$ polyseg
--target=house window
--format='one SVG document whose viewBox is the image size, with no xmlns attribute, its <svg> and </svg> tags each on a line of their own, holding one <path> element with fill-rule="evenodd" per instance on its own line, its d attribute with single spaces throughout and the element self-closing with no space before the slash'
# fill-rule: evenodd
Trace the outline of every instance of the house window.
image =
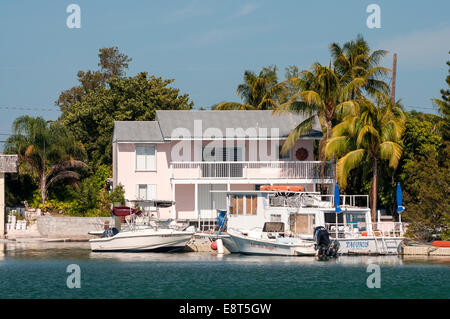
<svg viewBox="0 0 450 319">
<path fill-rule="evenodd" d="M 291 153 L 291 150 L 289 150 L 284 154 L 281 153 L 281 150 L 283 145 L 280 145 L 278 149 L 278 159 L 281 161 L 285 161 L 290 160 L 291 156 L 290 157 Z"/>
<path fill-rule="evenodd" d="M 152 171 L 156 170 L 156 155 L 155 157 L 156 150 L 155 146 L 136 146 L 136 170 L 141 171 Z"/>
<path fill-rule="evenodd" d="M 136 187 L 136 200 L 155 200 L 156 198 L 156 185 L 154 184 L 137 184 Z"/>
<path fill-rule="evenodd" d="M 253 195 L 232 195 L 234 196 L 230 196 L 230 214 L 235 215 L 256 215 L 257 213 L 257 196 Z"/>
</svg>

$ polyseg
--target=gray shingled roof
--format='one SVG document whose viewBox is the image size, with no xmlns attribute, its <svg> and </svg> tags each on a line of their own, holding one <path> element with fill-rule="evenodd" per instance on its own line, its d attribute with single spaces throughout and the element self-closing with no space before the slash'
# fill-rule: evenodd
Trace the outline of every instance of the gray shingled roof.
<svg viewBox="0 0 450 319">
<path fill-rule="evenodd" d="M 114 124 L 113 142 L 163 142 L 163 139 L 159 125 L 157 121 L 115 121 Z"/>
<path fill-rule="evenodd" d="M 218 128 L 224 137 L 258 137 L 265 133 L 259 129 L 267 129 L 267 136 L 271 137 L 271 128 L 279 128 L 279 137 L 287 137 L 293 128 L 306 119 L 302 116 L 295 114 L 272 115 L 272 111 L 251 111 L 231 110 L 227 111 L 199 110 L 158 110 L 156 113 L 156 121 L 115 121 L 113 139 L 113 141 L 124 142 L 132 141 L 141 142 L 161 142 L 171 138 L 173 133 L 178 127 L 188 131 L 190 136 L 196 138 L 202 137 L 194 133 L 194 121 L 201 120 L 203 135 L 208 128 Z M 312 133 L 305 135 L 306 137 L 318 138 L 322 137 L 322 130 L 317 117 L 316 118 Z M 247 132 L 243 135 L 226 136 L 227 128 L 241 128 Z M 259 135 L 248 135 L 252 130 L 246 131 L 250 128 L 255 128 L 254 132 Z"/>
<path fill-rule="evenodd" d="M 222 136 L 226 136 L 226 128 L 241 128 L 246 131 L 249 128 L 257 128 L 258 135 L 265 134 L 258 129 L 266 127 L 268 136 L 271 136 L 271 128 L 279 128 L 279 137 L 287 137 L 292 130 L 300 123 L 304 121 L 306 118 L 293 113 L 280 115 L 273 115 L 271 110 L 255 111 L 231 110 L 224 111 L 204 110 L 158 110 L 156 113 L 156 119 L 159 123 L 163 137 L 170 140 L 173 131 L 177 128 L 187 128 L 192 136 L 197 138 L 201 136 L 194 136 L 194 120 L 201 120 L 203 132 L 208 128 L 217 128 L 222 132 Z M 313 128 L 313 132 L 307 136 L 320 138 L 322 135 L 322 130 L 317 117 Z"/>
</svg>

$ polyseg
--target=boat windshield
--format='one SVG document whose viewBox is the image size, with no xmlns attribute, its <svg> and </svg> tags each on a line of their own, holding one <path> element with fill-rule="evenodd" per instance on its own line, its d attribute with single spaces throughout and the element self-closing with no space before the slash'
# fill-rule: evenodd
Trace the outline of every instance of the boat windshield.
<svg viewBox="0 0 450 319">
<path fill-rule="evenodd" d="M 264 224 L 263 231 L 264 232 L 276 232 L 283 233 L 284 231 L 284 223 L 280 222 L 267 222 Z"/>
</svg>

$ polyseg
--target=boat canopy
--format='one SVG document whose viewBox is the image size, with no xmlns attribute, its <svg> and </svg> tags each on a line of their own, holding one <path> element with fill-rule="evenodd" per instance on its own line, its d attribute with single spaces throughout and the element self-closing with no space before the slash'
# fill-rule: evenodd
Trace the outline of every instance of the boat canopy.
<svg viewBox="0 0 450 319">
<path fill-rule="evenodd" d="M 142 213 L 140 210 L 126 206 L 119 206 L 117 207 L 113 207 L 111 210 L 111 214 L 117 216 L 127 216 L 131 214 L 141 215 Z"/>
<path fill-rule="evenodd" d="M 174 201 L 168 200 L 128 200 L 128 202 L 135 203 L 135 205 L 141 206 L 160 207 L 170 207 L 174 205 L 175 203 Z"/>
</svg>

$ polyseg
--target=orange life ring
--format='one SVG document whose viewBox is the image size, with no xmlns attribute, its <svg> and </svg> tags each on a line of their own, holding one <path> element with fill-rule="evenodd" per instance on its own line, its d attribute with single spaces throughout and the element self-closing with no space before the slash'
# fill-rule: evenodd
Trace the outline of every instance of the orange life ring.
<svg viewBox="0 0 450 319">
<path fill-rule="evenodd" d="M 300 192 L 305 191 L 305 187 L 301 186 L 283 185 L 264 185 L 260 186 L 260 188 L 261 191 L 285 191 Z"/>
</svg>

